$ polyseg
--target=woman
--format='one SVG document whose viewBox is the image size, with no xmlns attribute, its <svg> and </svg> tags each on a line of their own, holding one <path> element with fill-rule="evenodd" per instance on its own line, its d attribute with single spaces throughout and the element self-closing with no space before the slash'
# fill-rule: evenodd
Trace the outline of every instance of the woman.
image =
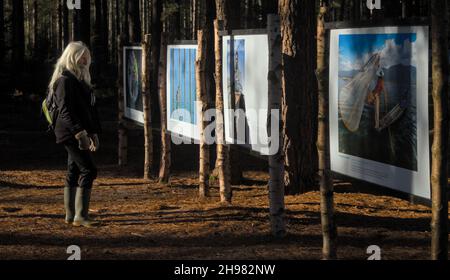
<svg viewBox="0 0 450 280">
<path fill-rule="evenodd" d="M 49 87 L 49 94 L 55 94 L 55 98 L 58 112 L 54 130 L 57 144 L 63 144 L 68 154 L 68 167 L 64 191 L 64 202 L 66 214 L 65 222 L 77 226 L 91 227 L 98 224 L 94 221 L 90 220 L 88 216 L 89 204 L 93 182 L 98 174 L 91 154 L 99 149 L 99 143 L 98 134 L 101 130 L 96 107 L 96 101 L 92 89 L 89 69 L 91 61 L 90 53 L 86 45 L 81 42 L 72 42 L 66 48 L 57 63 Z"/>
</svg>

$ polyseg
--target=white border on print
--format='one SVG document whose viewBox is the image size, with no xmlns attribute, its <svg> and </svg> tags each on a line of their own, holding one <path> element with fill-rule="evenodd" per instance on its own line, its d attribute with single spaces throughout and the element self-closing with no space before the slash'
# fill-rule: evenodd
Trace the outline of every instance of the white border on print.
<svg viewBox="0 0 450 280">
<path fill-rule="evenodd" d="M 179 121 L 178 119 L 172 118 L 171 113 L 171 106 L 170 97 L 171 87 L 170 78 L 170 74 L 172 67 L 170 60 L 170 51 L 173 49 L 195 49 L 197 52 L 197 45 L 191 44 L 178 44 L 174 45 L 168 45 L 167 50 L 167 63 L 166 78 L 167 82 L 166 89 L 166 97 L 167 119 L 167 127 L 170 132 L 176 135 L 181 135 L 188 138 L 199 141 L 200 137 L 199 120 L 198 107 L 196 107 L 197 119 L 196 117 L 197 122 L 194 124 Z M 184 112 L 180 112 L 181 114 Z"/>
<path fill-rule="evenodd" d="M 127 60 L 126 53 L 127 55 L 127 50 L 140 50 L 142 53 L 142 47 L 134 46 L 124 46 L 123 49 L 123 81 L 124 103 L 124 116 L 129 119 L 133 120 L 142 124 L 144 124 L 144 115 L 143 111 L 136 110 L 132 108 L 129 107 L 127 103 L 127 94 L 128 94 L 126 86 L 126 80 Z M 141 90 L 141 95 L 142 93 L 142 88 Z M 142 60 L 141 58 L 141 62 L 142 64 Z"/>
<path fill-rule="evenodd" d="M 243 90 L 245 94 L 245 102 L 248 110 L 256 110 L 256 114 L 250 114 L 246 115 L 248 123 L 252 150 L 263 155 L 269 155 L 270 153 L 267 129 L 268 103 L 268 78 L 269 56 L 269 43 L 267 34 L 259 34 L 255 35 L 233 35 L 234 40 L 245 40 L 245 60 L 244 64 L 245 72 L 245 80 L 243 85 Z M 223 76 L 222 81 L 224 97 L 224 118 L 225 140 L 227 144 L 233 144 L 233 138 L 230 130 L 234 113 L 228 105 L 230 97 L 228 91 L 228 63 L 227 59 L 228 47 L 227 41 L 232 37 L 228 35 L 223 37 L 222 44 L 222 70 Z M 255 103 L 264 104 L 261 108 L 254 108 L 250 107 Z M 261 139 L 266 139 L 266 141 L 261 141 Z"/>
<path fill-rule="evenodd" d="M 330 59 L 329 88 L 330 100 L 329 104 L 330 116 L 330 148 L 331 170 L 338 173 L 420 197 L 430 199 L 431 194 L 430 187 L 429 139 L 428 112 L 428 94 L 429 32 L 427 26 L 408 26 L 406 27 L 382 27 L 347 29 L 337 29 L 331 30 L 330 37 Z M 381 34 L 384 33 L 416 33 L 418 37 L 412 52 L 418 54 L 417 61 L 417 153 L 418 172 L 341 153 L 339 151 L 338 99 L 339 43 L 339 35 L 346 34 Z"/>
</svg>

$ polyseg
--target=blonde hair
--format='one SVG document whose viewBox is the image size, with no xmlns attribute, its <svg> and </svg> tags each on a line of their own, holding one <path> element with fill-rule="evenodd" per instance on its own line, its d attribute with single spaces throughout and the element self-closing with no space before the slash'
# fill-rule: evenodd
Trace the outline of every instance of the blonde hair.
<svg viewBox="0 0 450 280">
<path fill-rule="evenodd" d="M 89 69 L 91 63 L 91 59 L 90 52 L 88 48 L 84 43 L 79 41 L 69 43 L 55 65 L 55 69 L 53 73 L 52 77 L 48 86 L 49 94 L 52 94 L 54 91 L 54 86 L 56 82 L 62 75 L 63 71 L 67 70 L 71 72 L 78 80 L 83 81 L 89 86 L 91 87 L 91 78 L 90 74 Z M 88 54 L 88 58 L 87 65 L 85 66 L 78 63 L 80 59 L 86 52 Z"/>
</svg>

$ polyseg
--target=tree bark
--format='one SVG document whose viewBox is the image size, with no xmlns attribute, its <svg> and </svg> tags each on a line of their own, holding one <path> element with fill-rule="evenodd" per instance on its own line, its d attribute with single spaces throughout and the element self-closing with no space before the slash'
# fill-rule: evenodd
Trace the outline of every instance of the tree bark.
<svg viewBox="0 0 450 280">
<path fill-rule="evenodd" d="M 33 28 L 32 33 L 32 41 L 31 39 L 32 52 L 33 56 L 35 56 L 38 45 L 37 41 L 38 39 L 38 4 L 37 0 L 33 0 L 32 7 L 32 14 L 33 12 L 32 20 L 32 24 L 31 24 Z"/>
<path fill-rule="evenodd" d="M 123 4 L 124 8 L 123 14 L 123 18 L 122 25 L 121 34 L 124 34 L 124 41 L 128 43 L 129 41 L 130 43 L 130 37 L 129 18 L 129 1 L 127 0 L 125 0 Z"/>
<path fill-rule="evenodd" d="M 125 118 L 124 117 L 125 106 L 124 101 L 124 82 L 122 72 L 123 74 L 123 67 L 124 63 L 123 54 L 123 47 L 126 42 L 124 33 L 117 38 L 118 62 L 117 93 L 118 91 L 118 165 L 121 167 L 126 166 L 128 162 L 128 131 Z"/>
<path fill-rule="evenodd" d="M 117 14 L 115 14 L 115 7 L 116 1 L 111 1 L 109 8 L 108 27 L 110 31 L 108 37 L 108 43 L 107 45 L 111 46 L 111 47 L 108 58 L 108 64 L 113 65 L 115 65 L 116 61 L 116 48 L 115 39 L 118 33 L 117 29 L 116 28 L 115 20 L 117 18 Z"/>
<path fill-rule="evenodd" d="M 225 143 L 224 122 L 224 103 L 223 99 L 222 76 L 222 39 L 219 35 L 219 31 L 223 29 L 222 22 L 215 20 L 214 24 L 215 38 L 215 64 L 216 104 L 216 127 L 217 149 L 217 158 L 216 166 L 218 173 L 219 180 L 220 200 L 223 203 L 231 203 L 232 199 L 232 192 L 230 180 L 229 159 L 229 154 L 228 147 Z"/>
<path fill-rule="evenodd" d="M 70 39 L 69 28 L 69 17 L 67 5 L 65 0 L 60 0 L 62 3 L 61 2 L 62 8 L 62 51 L 68 44 Z"/>
<path fill-rule="evenodd" d="M 277 130 L 277 136 L 271 135 L 272 130 L 271 125 L 272 122 L 280 122 L 281 92 L 281 47 L 280 24 L 279 17 L 275 15 L 269 15 L 267 20 L 268 22 L 269 56 L 269 66 L 268 81 L 269 87 L 268 98 L 269 106 L 267 130 L 270 137 L 278 137 L 277 141 L 280 145 L 282 142 L 282 134 Z M 278 148 L 277 152 L 269 157 L 269 176 L 270 174 L 269 187 L 270 219 L 271 223 L 272 233 L 277 238 L 284 237 L 286 233 L 285 220 L 285 211 L 283 177 L 283 158 L 281 148 Z M 276 110 L 277 114 L 272 114 L 272 110 Z"/>
<path fill-rule="evenodd" d="M 448 138 L 449 134 L 448 125 L 448 77 L 449 73 L 448 58 L 448 13 L 446 0 L 436 0 L 431 2 L 432 18 L 431 36 L 432 44 L 432 79 L 433 85 L 432 92 L 434 107 L 434 137 L 432 147 L 432 164 L 431 174 L 432 196 L 432 215 L 431 228 L 432 232 L 431 257 L 434 260 L 448 260 L 448 205 L 447 190 L 448 184 L 447 177 L 447 166 Z"/>
<path fill-rule="evenodd" d="M 130 0 L 125 2 L 129 3 L 128 4 L 128 12 L 129 26 L 130 42 L 133 43 L 140 43 L 141 41 L 141 32 L 142 34 L 140 15 L 140 4 L 139 0 Z"/>
<path fill-rule="evenodd" d="M 156 67 L 160 61 L 160 54 L 162 26 L 161 20 L 162 10 L 162 0 L 153 0 L 151 9 L 152 15 L 151 33 L 152 37 L 152 55 L 151 59 L 152 65 L 156 66 L 152 69 L 152 74 L 150 87 L 151 93 L 151 103 L 155 105 L 151 109 L 152 124 L 153 122 L 155 124 L 160 123 L 160 117 L 161 115 L 159 111 L 158 100 L 158 87 L 159 67 Z"/>
<path fill-rule="evenodd" d="M 200 121 L 200 152 L 199 175 L 199 196 L 202 198 L 209 196 L 209 186 L 210 164 L 210 152 L 209 147 L 206 143 L 205 129 L 210 124 L 204 118 L 204 114 L 209 108 L 208 95 L 206 82 L 206 60 L 208 31 L 206 29 L 202 30 L 199 30 L 197 37 L 198 45 L 196 61 L 196 84 L 197 102 L 200 102 L 200 115 L 199 113 Z"/>
<path fill-rule="evenodd" d="M 170 135 L 167 129 L 167 105 L 166 90 L 167 82 L 166 78 L 167 64 L 167 34 L 163 34 L 161 37 L 161 41 L 159 71 L 159 102 L 160 108 L 161 130 L 161 154 L 159 176 L 159 182 L 163 184 L 168 184 L 169 182 L 170 171 L 171 163 L 171 142 Z"/>
<path fill-rule="evenodd" d="M 104 57 L 103 55 L 104 51 L 104 47 L 102 43 L 102 22 L 101 24 L 102 18 L 102 0 L 94 0 L 94 27 L 92 39 L 92 43 L 93 47 L 92 48 L 93 56 L 95 59 L 92 64 L 93 74 L 93 80 L 97 80 L 101 70 L 103 63 Z"/>
<path fill-rule="evenodd" d="M 104 47 L 103 56 L 103 60 L 101 66 L 101 70 L 102 72 L 107 69 L 106 68 L 108 64 L 109 50 L 108 42 L 109 34 L 112 30 L 109 29 L 108 18 L 108 1 L 111 1 L 109 0 L 102 0 L 101 7 L 102 7 L 101 22 L 101 28 L 102 32 L 101 34 L 102 46 Z"/>
<path fill-rule="evenodd" d="M 63 23 L 62 14 L 62 2 L 59 0 L 56 5 L 57 5 L 57 10 L 56 15 L 57 13 L 57 20 L 56 18 L 57 24 L 57 28 L 56 34 L 57 32 L 57 39 L 56 37 L 57 43 L 56 47 L 58 53 L 61 53 L 63 48 L 63 32 L 62 27 Z"/>
<path fill-rule="evenodd" d="M 73 39 L 76 41 L 81 41 L 86 44 L 90 49 L 91 45 L 90 18 L 90 0 L 82 0 L 81 3 L 81 10 L 74 10 L 73 35 Z"/>
<path fill-rule="evenodd" d="M 4 58 L 5 54 L 5 30 L 4 11 L 4 1 L 2 0 L 0 0 L 0 63 L 3 63 Z"/>
<path fill-rule="evenodd" d="M 318 120 L 318 131 L 317 146 L 319 158 L 320 191 L 321 199 L 321 218 L 323 237 L 323 259 L 327 260 L 336 258 L 336 241 L 337 233 L 334 215 L 333 185 L 331 176 L 329 150 L 329 130 L 328 107 L 328 87 L 327 68 L 326 43 L 325 17 L 327 12 L 327 6 L 323 4 L 320 8 L 317 23 L 317 71 L 319 103 Z"/>
<path fill-rule="evenodd" d="M 151 35 L 145 35 L 144 40 L 142 47 L 143 52 L 142 59 L 143 64 L 142 71 L 142 94 L 143 104 L 144 126 L 144 153 L 145 157 L 144 162 L 144 179 L 149 180 L 151 177 L 151 173 L 153 162 L 153 142 L 151 122 L 151 106 L 150 93 L 152 72 L 151 49 L 152 49 L 151 42 Z"/>
<path fill-rule="evenodd" d="M 12 2 L 12 51 L 12 60 L 14 67 L 15 86 L 17 87 L 19 86 L 24 65 L 25 48 L 24 21 L 24 11 L 23 0 L 16 0 Z"/>
<path fill-rule="evenodd" d="M 216 0 L 216 13 L 217 19 L 223 23 L 223 29 L 229 32 L 233 29 L 238 29 L 240 25 L 240 18 L 239 20 L 240 13 L 239 9 L 235 9 L 236 5 L 239 6 L 239 1 L 233 0 Z M 240 164 L 241 155 L 235 146 L 228 146 L 226 150 L 224 151 L 226 154 L 224 158 L 224 168 L 228 169 L 230 174 L 230 185 L 239 185 L 242 181 L 243 175 L 243 171 Z M 216 169 L 218 164 L 216 161 Z"/>
<path fill-rule="evenodd" d="M 315 12 L 315 0 L 309 0 L 301 1 L 297 0 L 279 0 L 279 11 L 281 19 L 282 45 L 283 75 L 282 82 L 283 94 L 282 111 L 284 140 L 283 147 L 285 170 L 284 176 L 286 193 L 291 194 L 305 193 L 316 186 L 315 178 L 317 171 L 317 150 L 316 146 L 317 134 L 317 96 L 315 95 L 317 84 L 315 76 L 316 59 L 315 44 L 316 23 Z"/>
</svg>

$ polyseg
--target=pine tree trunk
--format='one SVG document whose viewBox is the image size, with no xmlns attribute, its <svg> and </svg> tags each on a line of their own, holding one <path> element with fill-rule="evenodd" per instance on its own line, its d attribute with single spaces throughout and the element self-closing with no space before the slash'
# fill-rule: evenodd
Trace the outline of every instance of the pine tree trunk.
<svg viewBox="0 0 450 280">
<path fill-rule="evenodd" d="M 122 26 L 121 33 L 124 34 L 125 37 L 124 38 L 125 42 L 129 43 L 130 41 L 130 34 L 129 21 L 130 23 L 129 16 L 129 1 L 127 0 L 123 3 L 124 8 L 123 15 Z M 131 42 L 133 42 L 132 39 Z"/>
<path fill-rule="evenodd" d="M 33 56 L 37 55 L 35 53 L 35 52 L 37 49 L 38 43 L 37 45 L 38 33 L 38 4 L 37 0 L 33 0 L 32 7 L 32 15 L 33 13 L 32 20 L 32 24 L 31 24 L 33 28 L 32 33 L 32 38 L 31 43 Z"/>
<path fill-rule="evenodd" d="M 115 0 L 115 25 L 116 35 L 113 39 L 113 41 L 115 41 L 118 35 L 122 33 L 121 24 L 121 19 L 122 19 L 120 11 L 121 11 L 120 6 L 120 0 Z M 115 59 L 117 59 L 117 56 L 115 56 Z M 115 42 L 113 43 L 116 45 L 117 45 Z M 117 49 L 116 50 L 117 52 Z"/>
<path fill-rule="evenodd" d="M 145 35 L 143 44 L 142 45 L 143 52 L 142 59 L 143 64 L 142 71 L 142 91 L 144 123 L 144 153 L 145 157 L 144 162 L 144 179 L 149 180 L 151 177 L 151 173 L 153 162 L 153 142 L 151 122 L 150 116 L 151 116 L 151 100 L 150 93 L 152 72 L 151 49 L 152 49 L 151 42 L 151 35 Z"/>
<path fill-rule="evenodd" d="M 57 34 L 56 38 L 57 42 L 56 49 L 57 47 L 57 52 L 60 53 L 62 52 L 63 45 L 63 41 L 62 37 L 63 33 L 62 28 L 63 23 L 62 16 L 62 2 L 59 0 L 56 5 L 57 5 L 57 10 L 56 15 L 57 13 L 57 20 L 56 18 L 57 24 Z"/>
<path fill-rule="evenodd" d="M 220 199 L 221 203 L 231 203 L 232 199 L 232 191 L 230 181 L 229 158 L 229 153 L 228 148 L 225 144 L 224 121 L 224 103 L 223 99 L 222 76 L 222 39 L 219 35 L 219 31 L 223 29 L 222 22 L 215 20 L 214 24 L 215 36 L 215 71 L 216 93 L 216 127 L 217 149 L 217 153 L 216 168 L 218 172 L 219 181 Z"/>
<path fill-rule="evenodd" d="M 109 34 L 111 30 L 109 29 L 108 14 L 108 1 L 110 0 L 102 0 L 102 6 L 101 25 L 102 35 L 101 37 L 102 41 L 102 45 L 104 49 L 102 53 L 103 57 L 102 59 L 102 63 L 100 68 L 102 72 L 106 69 L 108 64 L 109 50 L 108 42 Z"/>
<path fill-rule="evenodd" d="M 448 77 L 449 73 L 448 58 L 448 13 L 446 0 L 436 0 L 431 2 L 432 18 L 431 36 L 432 44 L 432 78 L 433 86 L 432 91 L 434 107 L 434 136 L 432 148 L 432 164 L 431 174 L 432 196 L 432 216 L 431 227 L 432 233 L 431 256 L 433 260 L 448 260 L 448 205 L 447 190 L 448 184 L 447 177 L 447 168 L 448 138 L 449 134 L 448 121 Z"/>
<path fill-rule="evenodd" d="M 12 55 L 12 60 L 14 67 L 15 86 L 18 87 L 21 80 L 21 77 L 24 65 L 25 48 L 24 21 L 24 11 L 23 0 L 16 0 L 12 2 L 12 48 L 13 52 Z"/>
<path fill-rule="evenodd" d="M 239 25 L 239 9 L 235 9 L 236 5 L 239 5 L 239 1 L 231 0 L 216 0 L 216 16 L 218 20 L 222 22 L 223 26 L 223 30 L 230 32 L 233 28 L 237 29 Z M 224 158 L 224 168 L 228 170 L 229 174 L 230 181 L 230 185 L 238 185 L 242 182 L 243 174 L 240 164 L 241 155 L 235 146 L 228 146 L 223 152 L 225 153 Z M 217 171 L 213 173 L 218 173 L 218 162 L 216 160 L 216 166 L 215 168 Z"/>
<path fill-rule="evenodd" d="M 192 36 L 193 40 L 195 40 L 197 27 L 197 0 L 193 0 L 191 1 L 192 3 Z"/>
<path fill-rule="evenodd" d="M 0 0 L 0 63 L 3 63 L 4 58 L 5 54 L 5 29 L 4 10 L 4 1 L 2 0 Z"/>
<path fill-rule="evenodd" d="M 238 185 L 242 183 L 243 175 L 243 167 L 240 163 L 242 157 L 236 146 L 230 146 L 230 159 L 231 185 Z M 227 15 L 227 26 L 225 26 L 226 30 L 230 30 L 229 31 L 241 28 L 241 10 L 238 8 L 240 4 L 240 0 L 225 0 L 227 4 L 225 4 Z"/>
<path fill-rule="evenodd" d="M 317 146 L 319 158 L 320 191 L 321 197 L 321 218 L 323 237 L 323 259 L 327 260 L 336 258 L 336 241 L 337 233 L 334 216 L 333 186 L 330 168 L 329 145 L 329 130 L 328 107 L 328 90 L 327 65 L 325 28 L 324 24 L 327 11 L 327 6 L 323 5 L 320 8 L 317 24 L 317 67 L 318 89 L 319 100 L 318 123 L 318 131 Z"/>
<path fill-rule="evenodd" d="M 152 55 L 151 59 L 152 65 L 156 66 L 152 69 L 151 86 L 150 84 L 151 96 L 151 104 L 154 104 L 151 110 L 152 115 L 151 115 L 153 124 L 160 123 L 160 117 L 161 115 L 159 111 L 158 100 L 158 91 L 159 85 L 158 81 L 159 73 L 159 69 L 158 65 L 160 61 L 160 54 L 162 26 L 161 21 L 162 10 L 163 8 L 162 4 L 162 0 L 153 0 L 151 9 L 152 17 L 151 31 L 152 39 Z"/>
<path fill-rule="evenodd" d="M 196 84 L 197 102 L 200 102 L 200 112 L 199 116 L 200 128 L 200 153 L 199 176 L 199 196 L 203 198 L 209 195 L 209 186 L 210 164 L 210 152 L 209 147 L 206 143 L 206 139 L 205 130 L 209 123 L 204 120 L 204 113 L 209 109 L 206 82 L 206 65 L 207 41 L 208 35 L 206 29 L 198 31 L 197 37 L 198 45 L 196 61 Z"/>
<path fill-rule="evenodd" d="M 91 40 L 90 35 L 91 37 L 90 28 L 91 28 L 90 24 L 90 10 L 91 6 L 90 4 L 90 0 L 82 0 L 81 3 L 81 10 L 74 10 L 73 34 L 74 40 L 77 41 L 81 41 L 85 43 L 90 49 L 91 46 Z"/>
<path fill-rule="evenodd" d="M 129 26 L 130 42 L 133 43 L 140 43 L 141 41 L 141 30 L 140 9 L 140 5 L 139 0 L 129 0 L 128 3 L 128 9 Z"/>
<path fill-rule="evenodd" d="M 160 107 L 161 129 L 161 154 L 159 176 L 159 182 L 163 184 L 168 184 L 169 182 L 170 171 L 171 163 L 171 142 L 170 135 L 167 129 L 167 105 L 166 90 L 167 82 L 166 78 L 167 56 L 167 34 L 163 34 L 161 37 L 161 41 L 159 71 L 159 103 Z"/>
<path fill-rule="evenodd" d="M 317 171 L 317 150 L 316 146 L 317 134 L 317 98 L 315 94 L 317 85 L 315 74 L 316 60 L 315 43 L 316 24 L 315 11 L 315 0 L 309 0 L 301 1 L 297 0 L 280 0 L 279 9 L 281 19 L 283 74 L 282 82 L 283 94 L 282 112 L 284 141 L 283 147 L 285 170 L 284 176 L 286 193 L 291 194 L 305 193 L 316 186 L 315 178 Z"/>
<path fill-rule="evenodd" d="M 110 31 L 108 37 L 108 42 L 107 46 L 110 46 L 110 52 L 108 58 L 108 64 L 113 65 L 115 65 L 116 49 L 116 45 L 114 41 L 117 35 L 117 32 L 115 24 L 115 20 L 117 17 L 117 15 L 115 15 L 115 8 L 114 6 L 116 2 L 115 1 L 111 1 L 109 8 L 108 27 Z"/>
<path fill-rule="evenodd" d="M 239 10 L 241 0 L 225 0 L 227 13 L 227 17 L 228 21 L 227 23 L 230 30 L 237 29 L 241 29 L 241 18 L 242 14 L 240 8 Z"/>
<path fill-rule="evenodd" d="M 68 44 L 70 39 L 69 28 L 69 15 L 67 6 L 65 0 L 59 0 L 63 3 L 61 3 L 62 9 L 62 41 L 62 51 Z"/>
<path fill-rule="evenodd" d="M 118 165 L 121 167 L 126 166 L 128 162 L 128 132 L 126 120 L 124 118 L 125 105 L 124 102 L 124 82 L 122 72 L 123 74 L 123 67 L 124 63 L 123 54 L 123 47 L 126 43 L 124 34 L 118 36 L 117 42 L 118 58 L 118 74 L 117 81 L 118 103 Z"/>
<path fill-rule="evenodd" d="M 93 74 L 93 78 L 96 82 L 101 70 L 101 66 L 103 63 L 103 57 L 104 47 L 102 44 L 102 28 L 101 24 L 102 12 L 102 0 L 95 0 L 94 3 L 94 32 L 92 38 L 92 45 L 93 45 L 92 49 L 94 60 L 92 64 Z"/>
<path fill-rule="evenodd" d="M 271 122 L 280 122 L 281 94 L 281 47 L 280 24 L 279 17 L 275 15 L 269 15 L 267 20 L 268 22 L 269 56 L 269 66 L 268 81 L 269 87 L 268 98 L 269 106 L 267 130 L 270 137 L 277 137 L 280 145 L 282 142 L 282 134 L 278 130 L 276 135 L 271 135 Z M 282 149 L 278 148 L 277 152 L 269 157 L 269 176 L 270 174 L 269 187 L 270 219 L 271 223 L 272 233 L 276 238 L 284 237 L 286 233 L 285 220 L 285 214 L 283 170 L 283 162 Z M 277 110 L 278 114 L 272 115 L 272 110 Z"/>
</svg>

